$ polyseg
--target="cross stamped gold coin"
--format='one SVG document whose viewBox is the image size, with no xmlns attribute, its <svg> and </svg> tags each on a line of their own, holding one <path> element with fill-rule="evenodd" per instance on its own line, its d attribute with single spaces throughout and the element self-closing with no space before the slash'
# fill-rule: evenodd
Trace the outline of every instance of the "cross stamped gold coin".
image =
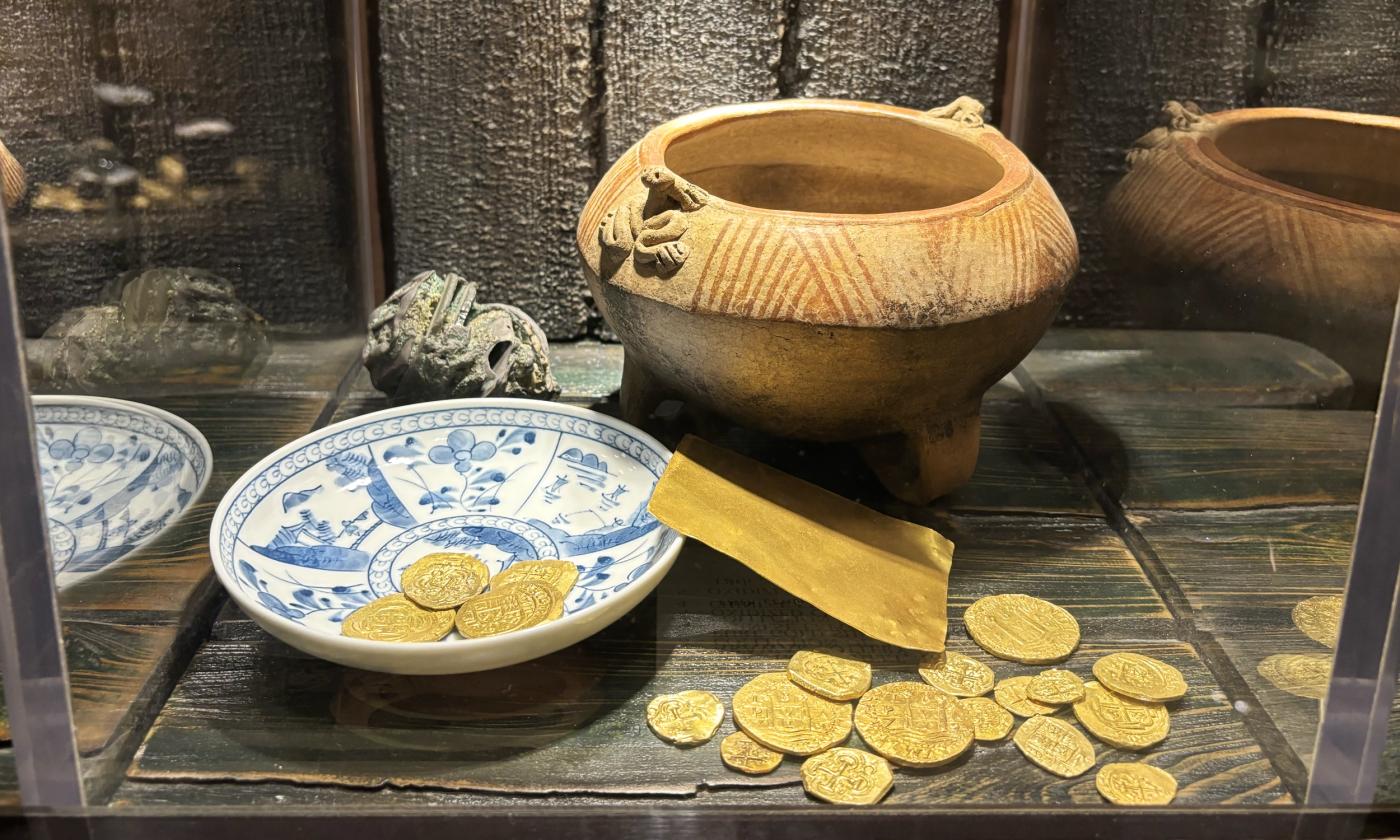
<svg viewBox="0 0 1400 840">
<path fill-rule="evenodd" d="M 1296 627 L 1310 638 L 1329 648 L 1336 648 L 1342 605 L 1342 595 L 1321 595 L 1309 598 L 1296 605 L 1292 611 L 1292 618 Z"/>
<path fill-rule="evenodd" d="M 769 773 L 778 768 L 782 762 L 783 754 L 769 749 L 754 741 L 742 731 L 737 731 L 725 737 L 720 744 L 721 760 L 730 768 L 749 775 L 761 775 Z"/>
<path fill-rule="evenodd" d="M 1172 702 L 1186 696 L 1188 686 L 1180 671 L 1165 662 L 1133 652 L 1120 652 L 1107 655 L 1095 662 L 1092 669 L 1094 676 L 1101 685 L 1117 694 L 1149 702 Z"/>
<path fill-rule="evenodd" d="M 1069 612 L 1047 601 L 1024 594 L 1003 594 L 983 597 L 967 608 L 964 615 L 966 629 L 975 642 L 990 654 L 1002 659 L 1028 664 L 1053 664 L 1068 659 L 1080 641 L 1079 624 Z"/>
<path fill-rule="evenodd" d="M 519 580 L 478 595 L 465 602 L 458 611 L 455 623 L 458 631 L 465 637 L 478 638 L 510 632 L 534 626 L 558 616 L 561 606 L 561 599 L 557 592 L 547 584 L 531 580 Z"/>
<path fill-rule="evenodd" d="M 1169 773 L 1156 767 L 1138 762 L 1107 763 L 1096 774 L 1095 785 L 1101 795 L 1110 803 L 1127 806 L 1167 805 L 1174 799 L 1178 788 L 1177 782 Z"/>
<path fill-rule="evenodd" d="M 579 576 L 578 569 L 572 562 L 554 559 L 545 559 L 515 562 L 491 579 L 490 585 L 494 587 L 503 585 L 523 579 L 530 579 L 545 583 L 555 589 L 562 599 L 569 595 Z"/>
<path fill-rule="evenodd" d="M 1013 742 L 1027 759 L 1041 768 L 1064 778 L 1072 778 L 1082 774 L 1092 767 L 1096 760 L 1093 746 L 1087 738 L 1066 721 L 1037 714 L 1020 725 L 1013 737 Z"/>
<path fill-rule="evenodd" d="M 648 726 L 662 739 L 677 745 L 693 745 L 708 741 L 715 733 L 723 721 L 725 713 L 724 707 L 720 700 L 708 691 L 687 690 L 678 693 L 655 696 L 648 704 L 646 712 Z"/>
<path fill-rule="evenodd" d="M 995 675 L 991 668 L 971 657 L 952 651 L 945 651 L 940 654 L 934 654 L 919 665 L 918 672 L 925 681 L 937 689 L 956 697 L 974 697 L 984 695 L 991 691 L 995 684 Z"/>
<path fill-rule="evenodd" d="M 1277 654 L 1266 657 L 1257 667 L 1258 673 L 1279 689 L 1299 697 L 1321 700 L 1325 697 L 1332 666 L 1332 656 L 1324 654 Z"/>
<path fill-rule="evenodd" d="M 399 593 L 377 599 L 353 611 L 342 621 L 342 634 L 354 638 L 393 642 L 428 642 L 441 640 L 452 630 L 454 614 L 452 610 L 426 610 Z"/>
<path fill-rule="evenodd" d="M 954 760 L 972 746 L 975 731 L 972 718 L 956 699 L 925 683 L 907 681 L 884 684 L 871 689 L 860 699 L 855 712 L 855 726 L 865 743 L 878 753 L 896 764 L 912 767 L 935 767 Z"/>
<path fill-rule="evenodd" d="M 489 569 L 481 560 L 468 554 L 456 553 L 435 553 L 426 555 L 404 569 L 401 579 L 402 593 L 422 607 L 433 610 L 455 609 L 467 600 L 485 590 L 489 576 Z"/>
<path fill-rule="evenodd" d="M 889 764 L 885 759 L 859 749 L 838 747 L 809 758 L 803 762 L 800 771 L 804 789 L 811 796 L 829 803 L 851 805 L 873 805 L 885 797 L 893 785 L 893 774 Z"/>
<path fill-rule="evenodd" d="M 1027 686 L 1027 697 L 1035 702 L 1053 705 L 1063 705 L 1072 703 L 1082 699 L 1084 692 L 1083 681 L 1071 671 L 1060 669 L 1049 669 L 1032 677 Z"/>
<path fill-rule="evenodd" d="M 1028 695 L 1029 686 L 1033 676 L 1018 676 L 1002 679 L 995 687 L 993 695 L 995 702 L 1015 715 L 1028 718 L 1037 715 L 1052 715 L 1056 710 L 1055 706 L 1030 699 Z"/>
<path fill-rule="evenodd" d="M 1169 716 L 1166 707 L 1159 703 L 1142 701 L 1116 694 L 1094 681 L 1085 683 L 1085 697 L 1072 706 L 1075 717 L 1091 734 L 1108 745 L 1129 750 L 1143 750 L 1161 742 L 1169 733 Z"/>
<path fill-rule="evenodd" d="M 975 740 L 984 742 L 1002 740 L 1011 733 L 1015 720 L 1011 713 L 988 697 L 973 697 L 960 700 L 959 705 L 967 712 L 973 723 Z"/>
<path fill-rule="evenodd" d="M 740 688 L 731 700 L 735 724 L 759 744 L 780 752 L 802 756 L 811 755 L 841 744 L 849 737 L 852 725 L 851 707 L 847 704 L 831 701 L 811 693 L 795 685 L 784 672 L 760 674 Z"/>
<path fill-rule="evenodd" d="M 868 663 L 809 650 L 800 650 L 792 656 L 787 667 L 787 674 L 791 681 L 809 691 L 827 699 L 837 701 L 848 701 L 858 699 L 871 685 L 871 668 Z"/>
</svg>

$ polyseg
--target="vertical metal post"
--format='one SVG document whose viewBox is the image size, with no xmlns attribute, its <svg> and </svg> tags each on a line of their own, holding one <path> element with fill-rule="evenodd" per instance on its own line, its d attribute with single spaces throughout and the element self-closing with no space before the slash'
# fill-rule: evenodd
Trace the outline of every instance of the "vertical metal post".
<svg viewBox="0 0 1400 840">
<path fill-rule="evenodd" d="M 374 104 L 370 66 L 371 62 L 369 39 L 370 14 L 367 0 L 344 0 L 342 26 L 344 43 L 347 113 L 353 202 L 355 249 L 355 272 L 360 300 L 361 315 L 366 323 L 371 312 L 385 297 L 386 285 L 377 177 L 377 161 L 375 145 Z"/>
<path fill-rule="evenodd" d="M 1011 0 L 1005 21 L 1007 30 L 1000 96 L 999 129 L 1034 162 L 1039 160 L 1044 133 L 1044 103 L 1049 80 L 1049 60 L 1048 47 L 1054 31 L 1055 3 L 1038 0 Z"/>
<path fill-rule="evenodd" d="M 24 345 L 4 209 L 0 206 L 0 436 L 0 474 L 6 486 L 0 496 L 0 659 L 22 803 L 27 807 L 54 808 L 83 806 L 84 793 L 75 738 L 61 626 L 56 598 L 25 365 Z"/>
</svg>

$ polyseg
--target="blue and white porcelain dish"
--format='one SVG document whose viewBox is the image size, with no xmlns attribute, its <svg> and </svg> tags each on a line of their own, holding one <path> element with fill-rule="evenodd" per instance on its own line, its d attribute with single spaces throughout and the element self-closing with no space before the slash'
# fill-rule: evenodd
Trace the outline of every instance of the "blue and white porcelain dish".
<svg viewBox="0 0 1400 840">
<path fill-rule="evenodd" d="M 37 449 L 57 588 L 63 588 L 105 569 L 167 529 L 199 498 L 207 483 L 212 462 L 210 447 L 201 433 L 181 417 L 147 405 L 117 399 L 63 395 L 33 397 Z"/>
<path fill-rule="evenodd" d="M 505 666 L 542 656 L 588 637 L 624 614 L 654 588 L 673 563 L 683 538 L 648 514 L 646 503 L 671 454 L 653 438 L 618 420 L 583 408 L 530 400 L 489 398 L 422 403 L 385 410 L 332 425 L 284 446 L 253 467 L 230 488 L 215 513 L 209 538 L 216 575 L 240 607 L 269 633 L 314 656 L 368 670 L 407 674 L 463 673 Z M 516 632 L 480 639 L 450 638 L 432 643 L 387 643 L 342 636 L 341 623 L 350 612 L 376 598 L 399 592 L 401 572 L 423 555 L 443 551 L 460 551 L 480 557 L 494 574 L 522 559 L 557 558 L 573 562 L 581 572 L 560 619 Z"/>
</svg>

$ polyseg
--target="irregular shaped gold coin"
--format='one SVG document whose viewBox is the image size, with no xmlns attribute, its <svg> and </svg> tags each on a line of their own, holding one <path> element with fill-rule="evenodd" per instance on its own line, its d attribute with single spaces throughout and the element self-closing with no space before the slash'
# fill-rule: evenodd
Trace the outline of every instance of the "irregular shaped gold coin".
<svg viewBox="0 0 1400 840">
<path fill-rule="evenodd" d="M 1037 714 L 1021 724 L 1013 737 L 1013 741 L 1021 752 L 1033 763 L 1050 772 L 1065 778 L 1072 778 L 1085 772 L 1095 764 L 1095 749 L 1085 736 L 1065 721 Z"/>
<path fill-rule="evenodd" d="M 978 645 L 995 657 L 1026 664 L 1052 664 L 1068 659 L 1080 641 L 1079 624 L 1069 612 L 1047 601 L 1022 594 L 1003 594 L 981 598 L 968 607 L 964 614 L 964 622 L 969 634 Z"/>
<path fill-rule="evenodd" d="M 1161 742 L 1169 734 L 1169 717 L 1166 707 L 1159 703 L 1142 701 L 1116 694 L 1093 680 L 1085 683 L 1085 697 L 1071 707 L 1076 718 L 1094 737 L 1111 746 L 1129 750 L 1143 750 Z"/>
<path fill-rule="evenodd" d="M 1330 648 L 1335 648 L 1338 636 L 1342 603 L 1342 595 L 1321 595 L 1309 598 L 1296 605 L 1292 611 L 1293 622 L 1298 629 L 1310 638 Z"/>
<path fill-rule="evenodd" d="M 1034 676 L 1027 685 L 1027 697 L 1034 702 L 1053 705 L 1063 705 L 1073 703 L 1083 698 L 1084 692 L 1083 681 L 1071 671 L 1060 669 L 1049 669 Z"/>
<path fill-rule="evenodd" d="M 468 638 L 479 638 L 524 629 L 557 617 L 561 610 L 561 598 L 555 590 L 547 584 L 531 580 L 520 580 L 493 589 L 466 601 L 457 612 L 455 625 L 459 633 Z"/>
<path fill-rule="evenodd" d="M 569 595 L 579 576 L 578 568 L 571 562 L 553 559 L 514 562 L 489 581 L 492 587 L 500 586 L 523 579 L 535 580 L 551 586 L 563 599 Z"/>
<path fill-rule="evenodd" d="M 851 707 L 847 704 L 834 702 L 810 693 L 794 684 L 785 673 L 764 673 L 742 686 L 734 695 L 731 702 L 736 725 L 759 744 L 777 751 L 802 756 L 811 755 L 841 744 L 849 737 L 852 725 Z"/>
<path fill-rule="evenodd" d="M 893 775 L 889 763 L 883 758 L 858 749 L 837 747 L 803 761 L 800 771 L 805 791 L 811 796 L 830 803 L 850 805 L 873 805 L 885 797 L 893 785 Z"/>
<path fill-rule="evenodd" d="M 1055 706 L 1030 699 L 1028 695 L 1029 686 L 1033 676 L 1018 676 L 1004 679 L 996 684 L 993 695 L 997 703 L 1017 716 L 1028 718 L 1037 715 L 1052 715 L 1056 710 Z"/>
<path fill-rule="evenodd" d="M 1140 700 L 1151 702 L 1170 702 L 1181 699 L 1187 692 L 1188 686 L 1179 670 L 1165 662 L 1133 652 L 1121 652 L 1108 655 L 1095 662 L 1092 669 L 1094 676 L 1102 686 L 1118 694 Z"/>
<path fill-rule="evenodd" d="M 648 704 L 646 712 L 648 726 L 662 739 L 677 745 L 693 745 L 708 741 L 715 733 L 723 721 L 725 713 L 724 707 L 720 700 L 708 691 L 687 690 L 673 694 L 665 694 L 654 697 Z"/>
<path fill-rule="evenodd" d="M 787 675 L 791 681 L 803 688 L 829 700 L 846 701 L 857 699 L 870 688 L 871 680 L 871 666 L 864 662 L 813 651 L 803 650 L 795 653 L 787 665 Z"/>
<path fill-rule="evenodd" d="M 1004 739 L 1011 733 L 1015 720 L 1012 714 L 989 697 L 973 697 L 960 700 L 959 705 L 967 712 L 973 723 L 975 741 L 996 741 Z"/>
<path fill-rule="evenodd" d="M 754 741 L 742 731 L 737 731 L 727 736 L 721 741 L 720 750 L 722 761 L 730 768 L 749 775 L 763 775 L 771 772 L 779 767 L 783 758 L 783 754 L 769 749 Z"/>
<path fill-rule="evenodd" d="M 1110 803 L 1127 806 L 1166 805 L 1173 800 L 1177 792 L 1178 784 L 1170 774 L 1159 768 L 1139 762 L 1123 762 L 1104 765 L 1096 775 L 1095 784 L 1101 795 Z"/>
<path fill-rule="evenodd" d="M 925 681 L 937 689 L 956 697 L 974 697 L 984 695 L 992 690 L 996 682 L 994 673 L 991 668 L 971 657 L 952 651 L 946 651 L 940 654 L 934 654 L 919 665 L 918 672 Z"/>
<path fill-rule="evenodd" d="M 455 609 L 467 600 L 485 590 L 489 576 L 489 569 L 482 561 L 471 555 L 459 553 L 434 553 L 426 555 L 405 568 L 401 577 L 401 589 L 404 595 L 422 607 L 433 610 Z"/>
<path fill-rule="evenodd" d="M 342 621 L 342 634 L 354 638 L 393 642 L 427 642 L 441 640 L 452 630 L 454 614 L 452 610 L 426 610 L 399 593 L 377 599 L 353 611 Z"/>
<path fill-rule="evenodd" d="M 1332 665 L 1332 656 L 1323 654 L 1275 654 L 1265 658 L 1257 667 L 1258 672 L 1273 685 L 1281 690 L 1300 697 L 1321 700 L 1325 698 Z"/>
<path fill-rule="evenodd" d="M 954 760 L 972 746 L 975 732 L 972 718 L 956 699 L 924 683 L 907 681 L 884 684 L 871 689 L 860 699 L 855 712 L 855 726 L 865 743 L 878 753 L 896 764 L 912 767 L 935 767 Z"/>
</svg>

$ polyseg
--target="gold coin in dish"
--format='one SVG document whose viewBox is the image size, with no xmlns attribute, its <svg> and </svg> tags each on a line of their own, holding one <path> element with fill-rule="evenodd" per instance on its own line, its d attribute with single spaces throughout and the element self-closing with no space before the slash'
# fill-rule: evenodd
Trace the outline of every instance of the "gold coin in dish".
<svg viewBox="0 0 1400 840">
<path fill-rule="evenodd" d="M 646 712 L 648 726 L 662 739 L 677 745 L 693 745 L 709 741 L 724 720 L 725 710 L 720 700 L 708 691 L 688 690 L 678 693 L 655 696 L 648 704 Z"/>
<path fill-rule="evenodd" d="M 1040 703 L 1052 705 L 1066 705 L 1082 699 L 1084 692 L 1082 680 L 1071 671 L 1060 669 L 1048 669 L 1032 677 L 1026 689 L 1028 699 Z"/>
<path fill-rule="evenodd" d="M 1177 792 L 1178 784 L 1170 774 L 1159 768 L 1139 762 L 1106 763 L 1096 774 L 1095 786 L 1104 799 L 1113 804 L 1129 806 L 1167 805 L 1173 800 Z"/>
<path fill-rule="evenodd" d="M 444 638 L 452 629 L 454 612 L 450 610 L 427 610 L 400 594 L 393 594 L 375 600 L 353 611 L 342 621 L 342 634 L 349 637 L 390 642 L 432 642 Z"/>
<path fill-rule="evenodd" d="M 937 689 L 956 697 L 974 697 L 984 695 L 992 690 L 996 682 L 994 672 L 986 665 L 971 657 L 951 650 L 930 656 L 919 665 L 918 672 L 925 681 Z"/>
<path fill-rule="evenodd" d="M 968 607 L 964 614 L 964 623 L 969 634 L 977 644 L 992 655 L 1002 659 L 1028 664 L 1054 664 L 1067 659 L 1078 645 L 1080 638 L 1079 624 L 1069 612 L 1050 602 L 1024 594 L 1003 594 L 981 598 Z"/>
<path fill-rule="evenodd" d="M 1179 670 L 1164 662 L 1141 654 L 1130 652 L 1120 652 L 1107 655 L 1096 661 L 1092 668 L 1093 675 L 1101 685 L 1117 694 L 1149 702 L 1171 702 L 1183 698 L 1188 690 L 1187 683 Z"/>
<path fill-rule="evenodd" d="M 885 797 L 893 785 L 893 774 L 889 764 L 885 759 L 859 749 L 839 747 L 808 758 L 803 762 L 800 772 L 805 791 L 811 796 L 830 803 L 849 805 L 873 805 Z"/>
<path fill-rule="evenodd" d="M 530 580 L 521 580 L 491 590 L 467 600 L 457 611 L 455 624 L 459 633 L 468 638 L 480 638 L 519 630 L 540 624 L 557 616 L 561 608 L 561 599 L 557 592 L 547 584 Z"/>
<path fill-rule="evenodd" d="M 723 763 L 732 769 L 750 775 L 762 775 L 772 772 L 781 765 L 783 754 L 758 744 L 742 731 L 737 731 L 725 737 L 720 744 L 720 752 Z"/>
<path fill-rule="evenodd" d="M 995 687 L 993 696 L 999 705 L 1018 716 L 1027 718 L 1037 715 L 1052 715 L 1056 710 L 1055 706 L 1031 700 L 1027 692 L 1033 676 L 1018 676 L 1002 679 Z"/>
<path fill-rule="evenodd" d="M 1087 738 L 1066 721 L 1037 714 L 1021 724 L 1013 737 L 1013 742 L 1028 760 L 1053 774 L 1066 778 L 1072 778 L 1080 775 L 1092 767 L 1096 761 L 1094 748 Z"/>
<path fill-rule="evenodd" d="M 973 723 L 975 741 L 998 741 L 1007 737 L 1012 731 L 1015 720 L 1012 714 L 989 697 L 973 697 L 960 700 L 959 705 L 967 712 Z"/>
<path fill-rule="evenodd" d="M 972 747 L 975 732 L 973 720 L 957 699 L 921 682 L 904 681 L 885 684 L 871 689 L 860 699 L 855 712 L 855 727 L 870 748 L 896 764 L 911 767 L 935 767 L 952 761 Z"/>
<path fill-rule="evenodd" d="M 1091 734 L 1108 745 L 1127 750 L 1143 750 L 1161 742 L 1169 733 L 1169 715 L 1165 706 L 1159 703 L 1142 701 L 1116 694 L 1093 680 L 1085 683 L 1085 697 L 1072 706 L 1075 717 Z"/>
<path fill-rule="evenodd" d="M 1296 627 L 1310 638 L 1329 648 L 1335 648 L 1338 638 L 1342 601 L 1342 595 L 1321 595 L 1309 598 L 1296 605 L 1292 611 L 1292 618 Z"/>
<path fill-rule="evenodd" d="M 556 559 L 520 561 L 511 564 L 491 579 L 490 585 L 494 587 L 525 579 L 534 580 L 545 583 L 555 589 L 562 599 L 569 595 L 579 576 L 578 568 L 572 562 Z"/>
<path fill-rule="evenodd" d="M 482 561 L 471 555 L 459 553 L 432 553 L 419 559 L 403 570 L 400 582 L 403 594 L 422 607 L 432 610 L 455 609 L 467 600 L 485 590 L 489 576 L 489 569 Z"/>
<path fill-rule="evenodd" d="M 792 656 L 787 667 L 787 676 L 798 686 L 827 699 L 837 701 L 848 701 L 857 699 L 871 686 L 871 665 L 860 661 L 809 650 L 800 650 Z"/>
<path fill-rule="evenodd" d="M 1325 698 L 1332 667 L 1332 656 L 1324 654 L 1276 654 L 1266 657 L 1257 667 L 1259 674 L 1279 689 L 1296 696 L 1318 700 Z"/>
<path fill-rule="evenodd" d="M 851 707 L 847 704 L 831 701 L 811 693 L 794 684 L 785 673 L 772 672 L 759 675 L 737 690 L 731 701 L 735 724 L 755 741 L 772 750 L 799 756 L 808 756 L 841 744 L 849 737 L 852 725 Z"/>
</svg>

